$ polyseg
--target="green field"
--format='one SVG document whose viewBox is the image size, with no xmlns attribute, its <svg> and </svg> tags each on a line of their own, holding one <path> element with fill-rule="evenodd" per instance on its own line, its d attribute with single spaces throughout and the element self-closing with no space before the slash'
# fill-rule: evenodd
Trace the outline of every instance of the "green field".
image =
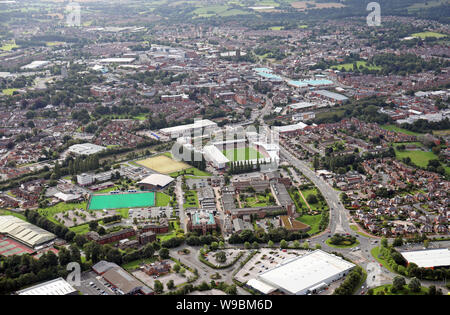
<svg viewBox="0 0 450 315">
<path fill-rule="evenodd" d="M 319 225 L 322 218 L 322 217 L 321 213 L 320 215 L 310 216 L 312 215 L 304 215 L 295 219 L 310 226 L 311 228 L 310 232 L 309 230 L 308 233 L 309 235 L 313 235 L 319 232 Z"/>
<path fill-rule="evenodd" d="M 156 199 L 156 206 L 159 207 L 164 207 L 168 205 L 171 199 L 171 197 L 163 193 L 157 192 Z"/>
<path fill-rule="evenodd" d="M 12 96 L 15 91 L 16 91 L 18 90 L 13 88 L 11 89 L 6 89 L 2 90 L 2 93 L 5 95 Z"/>
<path fill-rule="evenodd" d="M 185 197 L 185 201 L 183 207 L 186 208 L 199 208 L 198 196 L 196 191 L 194 190 L 190 190 L 186 192 L 184 196 Z"/>
<path fill-rule="evenodd" d="M 89 210 L 115 209 L 120 208 L 146 207 L 155 206 L 155 192 L 149 192 L 147 193 L 136 193 L 122 194 L 100 195 L 96 195 L 92 196 L 90 202 L 89 206 Z"/>
<path fill-rule="evenodd" d="M 355 70 L 354 68 L 354 64 L 352 63 L 348 63 L 346 64 L 336 65 L 331 67 L 332 69 L 336 69 L 340 71 L 344 70 L 347 71 L 351 71 Z M 378 66 L 372 66 L 374 65 L 368 66 L 366 61 L 357 61 L 356 63 L 358 68 L 361 66 L 363 66 L 369 69 L 370 70 L 381 70 L 382 68 Z"/>
<path fill-rule="evenodd" d="M 412 34 L 412 37 L 415 37 L 423 39 L 428 38 L 442 38 L 447 37 L 447 35 L 439 33 L 433 32 L 420 32 L 422 33 L 418 33 Z"/>
<path fill-rule="evenodd" d="M 169 176 L 173 177 L 177 177 L 181 175 L 192 175 L 198 177 L 213 176 L 209 173 L 204 171 L 202 171 L 196 168 L 190 168 L 185 170 L 174 172 L 175 173 L 170 173 Z"/>
<path fill-rule="evenodd" d="M 15 44 L 6 44 L 2 46 L 1 45 L 0 50 L 5 51 L 10 51 L 16 48 L 17 48 L 21 47 Z"/>
<path fill-rule="evenodd" d="M 420 167 L 426 168 L 428 164 L 429 161 L 434 159 L 438 159 L 438 157 L 432 152 L 427 152 L 419 150 L 407 151 L 399 151 L 396 149 L 395 151 L 397 159 L 402 160 L 402 159 L 407 157 L 411 158 L 412 163 Z"/>
<path fill-rule="evenodd" d="M 60 224 L 54 219 L 54 215 L 58 213 L 65 212 L 70 210 L 81 209 L 85 210 L 87 205 L 87 203 L 86 202 L 78 203 L 69 203 L 67 204 L 63 202 L 61 202 L 53 206 L 46 208 L 40 208 L 38 209 L 38 213 L 46 217 L 55 223 Z"/>
<path fill-rule="evenodd" d="M 248 160 L 263 159 L 264 157 L 261 153 L 256 150 L 252 148 L 247 147 L 245 148 L 241 148 L 229 150 L 225 150 L 221 152 L 231 161 L 243 161 Z"/>
<path fill-rule="evenodd" d="M 411 131 L 398 127 L 394 125 L 382 125 L 381 128 L 390 131 L 394 131 L 396 132 L 406 134 L 408 135 L 419 136 L 423 134 Z"/>
</svg>

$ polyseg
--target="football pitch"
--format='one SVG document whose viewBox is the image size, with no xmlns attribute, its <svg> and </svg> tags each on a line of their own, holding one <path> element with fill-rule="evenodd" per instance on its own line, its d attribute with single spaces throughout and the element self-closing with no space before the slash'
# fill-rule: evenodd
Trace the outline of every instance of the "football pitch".
<svg viewBox="0 0 450 315">
<path fill-rule="evenodd" d="M 132 193 L 118 194 L 96 195 L 92 196 L 88 208 L 90 210 L 115 209 L 123 208 L 144 207 L 151 207 L 155 205 L 155 192 L 148 192 L 146 193 Z"/>
<path fill-rule="evenodd" d="M 231 161 L 242 161 L 249 160 L 264 159 L 264 157 L 261 153 L 256 150 L 252 148 L 247 147 L 245 148 L 241 148 L 229 150 L 225 150 L 221 152 Z"/>
</svg>

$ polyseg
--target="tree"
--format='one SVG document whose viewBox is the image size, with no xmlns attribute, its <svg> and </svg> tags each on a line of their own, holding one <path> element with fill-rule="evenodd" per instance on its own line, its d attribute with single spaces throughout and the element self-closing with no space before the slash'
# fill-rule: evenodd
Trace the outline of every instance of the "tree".
<svg viewBox="0 0 450 315">
<path fill-rule="evenodd" d="M 250 241 L 249 243 L 248 241 L 244 243 L 245 250 L 246 249 L 250 249 L 251 247 Z"/>
<path fill-rule="evenodd" d="M 164 289 L 162 283 L 158 280 L 156 280 L 154 284 L 154 291 L 157 293 L 162 293 Z"/>
<path fill-rule="evenodd" d="M 159 251 L 159 255 L 162 259 L 166 259 L 170 258 L 169 251 L 167 248 L 161 248 Z"/>
<path fill-rule="evenodd" d="M 393 246 L 396 247 L 402 246 L 403 244 L 403 240 L 401 236 L 400 236 L 396 238 L 395 238 L 393 242 Z"/>
<path fill-rule="evenodd" d="M 397 276 L 393 279 L 393 283 L 391 291 L 394 293 L 398 291 L 403 289 L 403 288 L 406 284 L 405 278 L 400 276 Z"/>
<path fill-rule="evenodd" d="M 428 289 L 429 289 L 428 291 L 428 295 L 436 295 L 437 293 L 436 286 L 434 285 L 430 285 Z"/>
<path fill-rule="evenodd" d="M 167 284 L 168 291 L 169 290 L 173 290 L 171 289 L 175 288 L 174 282 L 173 280 L 169 280 Z"/>
<path fill-rule="evenodd" d="M 288 247 L 288 243 L 287 241 L 283 239 L 284 240 L 281 240 L 280 244 L 280 248 L 283 249 L 289 248 Z"/>
<path fill-rule="evenodd" d="M 421 289 L 421 284 L 419 280 L 415 276 L 414 279 L 413 277 L 408 285 L 409 289 L 413 292 L 419 292 Z"/>
<path fill-rule="evenodd" d="M 274 247 L 274 242 L 271 240 L 269 240 L 268 245 L 271 249 L 272 248 Z"/>
<path fill-rule="evenodd" d="M 383 247 L 387 248 L 388 246 L 388 242 L 387 238 L 383 237 L 382 237 L 380 242 L 382 247 Z"/>
</svg>

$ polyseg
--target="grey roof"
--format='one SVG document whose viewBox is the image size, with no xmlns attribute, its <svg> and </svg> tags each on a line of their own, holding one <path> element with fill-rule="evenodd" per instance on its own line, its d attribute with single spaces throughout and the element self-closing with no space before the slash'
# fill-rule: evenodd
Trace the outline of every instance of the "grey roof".
<svg viewBox="0 0 450 315">
<path fill-rule="evenodd" d="M 36 246 L 49 242 L 55 239 L 56 235 L 23 220 L 13 216 L 0 216 L 0 233 L 5 234 L 12 238 L 17 240 L 33 248 Z"/>
</svg>

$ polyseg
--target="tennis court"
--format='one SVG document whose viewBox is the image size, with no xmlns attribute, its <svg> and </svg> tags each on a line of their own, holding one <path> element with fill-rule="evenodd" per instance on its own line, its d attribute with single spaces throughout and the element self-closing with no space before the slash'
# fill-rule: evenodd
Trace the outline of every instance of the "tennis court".
<svg viewBox="0 0 450 315">
<path fill-rule="evenodd" d="M 33 250 L 11 239 L 4 237 L 6 238 L 0 238 L 0 255 L 4 256 L 21 255 L 28 253 L 33 253 Z"/>
<path fill-rule="evenodd" d="M 151 207 L 155 205 L 155 192 L 147 192 L 145 193 L 134 193 L 116 194 L 96 195 L 92 196 L 88 208 L 90 210 L 117 209 L 122 208 L 145 207 Z"/>
</svg>

